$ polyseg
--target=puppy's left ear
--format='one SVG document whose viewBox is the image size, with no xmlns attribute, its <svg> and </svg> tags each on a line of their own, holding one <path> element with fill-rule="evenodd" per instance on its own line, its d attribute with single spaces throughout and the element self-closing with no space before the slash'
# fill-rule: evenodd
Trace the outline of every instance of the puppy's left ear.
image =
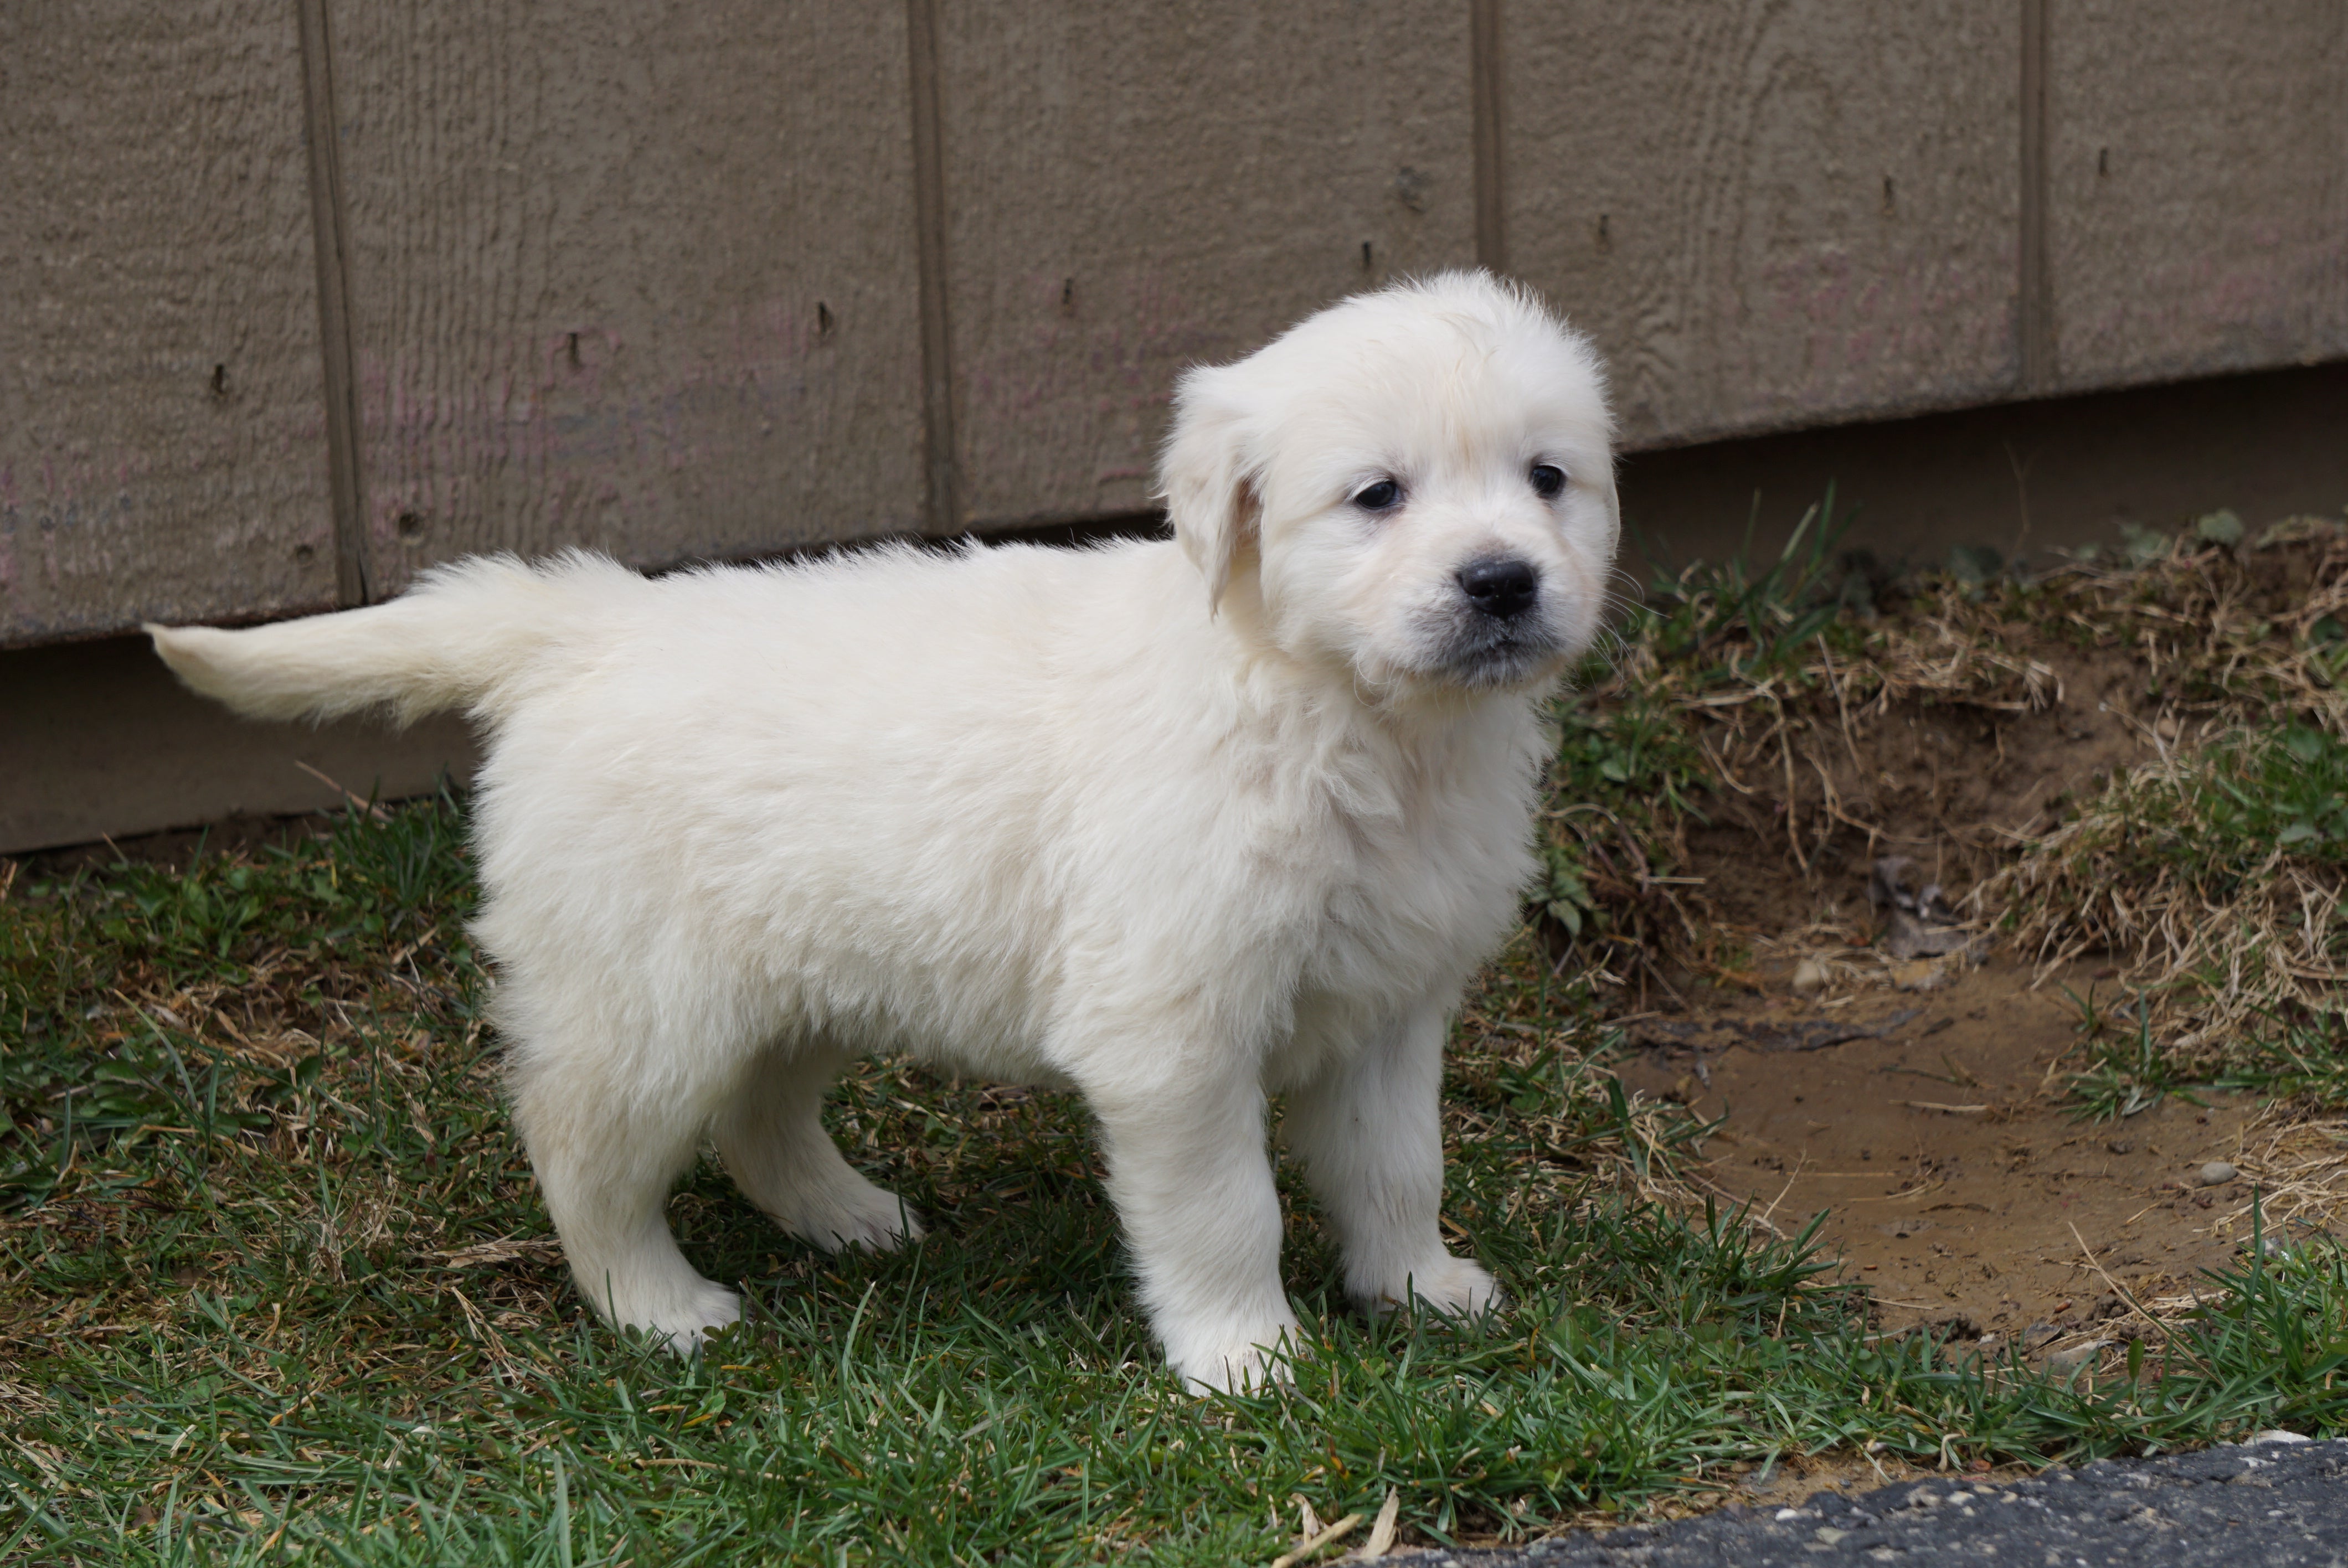
<svg viewBox="0 0 2348 1568">
<path fill-rule="evenodd" d="M 1244 553 L 1255 548 L 1260 507 L 1255 464 L 1249 450 L 1249 418 L 1220 368 L 1200 366 L 1186 373 L 1176 390 L 1173 428 L 1161 457 L 1159 493 L 1167 506 L 1179 546 L 1207 581 L 1210 615 L 1219 605 Z"/>
</svg>

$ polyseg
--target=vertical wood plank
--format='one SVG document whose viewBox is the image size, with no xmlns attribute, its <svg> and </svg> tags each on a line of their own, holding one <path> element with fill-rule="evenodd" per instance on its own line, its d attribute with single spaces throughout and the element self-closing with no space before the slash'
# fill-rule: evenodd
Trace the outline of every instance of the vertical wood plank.
<svg viewBox="0 0 2348 1568">
<path fill-rule="evenodd" d="M 393 5 L 329 0 L 345 190 L 370 587 L 391 592 L 426 564 L 478 550 L 592 546 L 646 567 L 917 528 L 922 522 L 921 364 L 905 18 L 901 5 L 587 2 L 561 13 L 443 0 Z"/>
<path fill-rule="evenodd" d="M 963 526 L 980 528 L 1132 513 L 1149 507 L 1152 469 L 1173 380 L 1186 364 L 1235 357 L 1324 302 L 1403 274 L 1476 262 L 1468 11 L 1454 0 L 1302 0 L 1273 6 L 1231 0 L 1101 11 L 1062 0 L 1010 7 L 940 0 L 940 57 Z"/>
<path fill-rule="evenodd" d="M 118 0 L 0 5 L 0 644 L 91 635 L 152 619 L 249 618 L 329 607 L 335 595 L 299 46 L 293 12 L 282 0 L 197 0 L 165 7 Z"/>
<path fill-rule="evenodd" d="M 2020 34 L 2013 0 L 1934 0 L 1901 6 L 1848 6 L 1819 0 L 1732 6 L 1683 0 L 1632 6 L 1573 1 L 1503 6 L 1509 261 L 1594 335 L 1611 360 L 1628 445 L 1656 445 L 1995 400 L 2014 388 Z"/>
<path fill-rule="evenodd" d="M 2066 388 L 2094 387 L 2301 363 L 2348 354 L 2348 5 L 2342 0 L 2242 0 L 2220 7 L 2172 0 L 2045 0 L 2050 15 L 2050 239 L 2057 382 Z"/>
</svg>

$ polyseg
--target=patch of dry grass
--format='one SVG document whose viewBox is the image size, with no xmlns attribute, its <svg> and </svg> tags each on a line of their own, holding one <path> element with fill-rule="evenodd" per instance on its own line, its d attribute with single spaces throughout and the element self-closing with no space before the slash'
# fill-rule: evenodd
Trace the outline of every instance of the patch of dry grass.
<svg viewBox="0 0 2348 1568">
<path fill-rule="evenodd" d="M 2240 737 L 2196 751 L 2179 750 L 2123 775 L 1978 891 L 1982 904 L 2010 908 L 2016 945 L 2050 970 L 2093 951 L 2119 957 L 2121 988 L 2140 995 L 2172 1060 L 2223 1065 L 2240 1044 L 2270 1041 L 2290 1025 L 2336 1011 L 2341 987 L 2348 982 L 2348 859 L 2338 842 L 2309 839 L 2301 846 L 2236 835 L 2219 813 L 2260 752 L 2283 743 L 2271 737 Z"/>
<path fill-rule="evenodd" d="M 2140 994 L 2166 1052 L 2178 1063 L 2223 1064 L 2294 1025 L 2336 1013 L 2348 966 L 2348 529 L 2319 519 L 2294 519 L 2243 551 L 2184 540 L 2132 572 L 2080 571 L 2065 588 L 2064 620 L 2099 641 L 2127 645 L 2166 702 L 2146 733 L 2156 757 L 2117 775 L 1975 891 L 1976 907 L 2004 913 L 2017 948 L 2050 969 L 2093 951 L 2115 956 L 2122 989 Z M 2289 550 L 2291 570 L 2260 572 L 2259 557 Z"/>
</svg>

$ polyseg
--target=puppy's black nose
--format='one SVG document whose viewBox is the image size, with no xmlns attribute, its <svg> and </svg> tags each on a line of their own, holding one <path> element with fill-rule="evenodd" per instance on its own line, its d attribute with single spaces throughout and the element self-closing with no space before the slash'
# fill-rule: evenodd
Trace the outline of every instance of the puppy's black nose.
<svg viewBox="0 0 2348 1568">
<path fill-rule="evenodd" d="M 1457 572 L 1457 581 L 1472 604 L 1482 612 L 1499 620 L 1514 619 L 1531 608 L 1538 595 L 1539 575 L 1528 562 L 1513 558 L 1497 557 L 1475 560 Z"/>
</svg>

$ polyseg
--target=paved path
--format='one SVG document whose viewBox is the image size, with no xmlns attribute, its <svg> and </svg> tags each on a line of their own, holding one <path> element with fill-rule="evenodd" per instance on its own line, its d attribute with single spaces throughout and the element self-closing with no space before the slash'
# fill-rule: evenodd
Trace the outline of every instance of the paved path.
<svg viewBox="0 0 2348 1568">
<path fill-rule="evenodd" d="M 2147 1460 L 2102 1461 L 2013 1483 L 1973 1485 L 1952 1478 L 1902 1482 L 1849 1498 L 1824 1492 L 1792 1509 L 1742 1508 L 1653 1527 L 1552 1538 L 1528 1548 L 1416 1554 L 1410 1568 L 1816 1568 L 1843 1564 L 2010 1564 L 2019 1568 L 2348 1568 L 2348 1440 L 2316 1442 L 2263 1441 Z"/>
</svg>

